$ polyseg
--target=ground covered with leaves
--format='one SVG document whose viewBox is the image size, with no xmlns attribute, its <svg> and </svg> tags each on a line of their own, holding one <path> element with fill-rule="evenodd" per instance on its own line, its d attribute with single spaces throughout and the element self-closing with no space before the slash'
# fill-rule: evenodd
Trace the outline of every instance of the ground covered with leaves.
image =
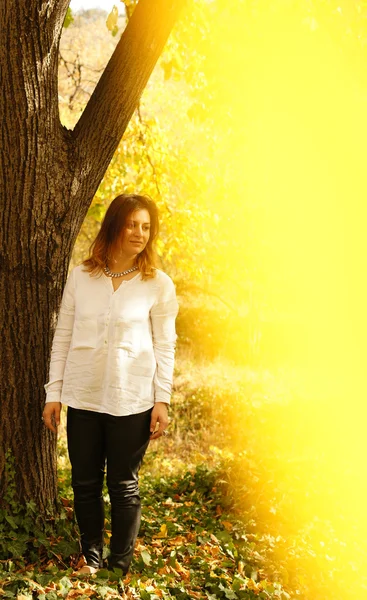
<svg viewBox="0 0 367 600">
<path fill-rule="evenodd" d="M 143 475 L 141 485 L 144 502 L 141 528 L 131 572 L 124 580 L 120 573 L 101 570 L 93 577 L 73 576 L 73 567 L 63 569 L 64 553 L 75 549 L 74 543 L 67 539 L 57 538 L 41 539 L 35 545 L 39 550 L 40 564 L 25 564 L 19 568 L 23 560 L 15 558 L 2 562 L 0 594 L 4 597 L 24 600 L 34 598 L 53 600 L 60 598 L 140 598 L 144 600 L 171 597 L 180 599 L 201 598 L 289 598 L 281 585 L 266 576 L 261 546 L 254 535 L 249 534 L 243 524 L 223 511 L 221 488 L 217 485 L 219 473 L 201 464 L 194 470 L 179 476 L 152 479 Z M 71 514 L 70 500 L 63 498 L 66 514 Z M 79 555 L 75 553 L 71 555 L 71 562 L 77 567 Z M 110 535 L 108 513 L 106 519 L 106 535 Z"/>
<path fill-rule="evenodd" d="M 45 527 L 33 504 L 20 508 L 13 499 L 11 484 L 5 503 L 9 509 L 0 512 L 0 595 L 5 598 L 53 600 L 60 598 L 140 598 L 146 599 L 171 598 L 185 599 L 298 598 L 310 600 L 367 598 L 367 586 L 365 570 L 366 544 L 353 531 L 359 524 L 347 510 L 337 471 L 347 466 L 337 459 L 333 473 L 324 443 L 309 445 L 309 428 L 315 429 L 314 416 L 303 409 L 301 398 L 294 402 L 294 392 L 281 375 L 253 369 L 237 369 L 220 363 L 198 366 L 188 360 L 178 360 L 169 436 L 150 446 L 141 472 L 142 522 L 132 567 L 128 576 L 102 569 L 94 577 L 75 576 L 74 572 L 81 564 L 76 526 L 74 521 L 69 467 L 63 428 L 59 440 L 60 513 L 57 521 L 50 519 Z M 106 555 L 110 534 L 110 519 L 106 492 Z M 8 478 L 13 476 L 15 466 L 8 456 Z"/>
</svg>

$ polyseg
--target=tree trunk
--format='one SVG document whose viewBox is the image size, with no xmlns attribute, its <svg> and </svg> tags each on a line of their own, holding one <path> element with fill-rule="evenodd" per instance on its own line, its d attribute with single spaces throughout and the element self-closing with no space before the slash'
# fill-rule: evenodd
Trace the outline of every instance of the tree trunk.
<svg viewBox="0 0 367 600">
<path fill-rule="evenodd" d="M 43 427 L 41 416 L 45 397 L 43 385 L 47 381 L 49 357 L 53 333 L 73 245 L 91 201 L 135 108 L 184 0 L 157 0 L 152 8 L 150 0 L 141 0 L 77 126 L 73 132 L 62 127 L 59 121 L 57 79 L 59 38 L 69 0 L 18 0 L 17 4 L 5 2 L 0 7 L 1 40 L 0 45 L 0 121 L 1 125 L 0 198 L 1 206 L 0 251 L 1 394 L 0 423 L 0 497 L 5 485 L 5 454 L 9 449 L 15 458 L 17 490 L 21 501 L 34 500 L 42 510 L 55 506 L 57 488 L 56 467 L 56 440 L 54 435 Z"/>
</svg>

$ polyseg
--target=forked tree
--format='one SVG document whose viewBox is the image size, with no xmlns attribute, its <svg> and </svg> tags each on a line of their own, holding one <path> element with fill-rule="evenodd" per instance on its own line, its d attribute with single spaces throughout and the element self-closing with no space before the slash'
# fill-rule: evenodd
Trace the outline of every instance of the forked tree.
<svg viewBox="0 0 367 600">
<path fill-rule="evenodd" d="M 0 128 L 1 134 L 0 187 L 1 216 L 0 225 L 0 298 L 1 347 L 0 462 L 0 496 L 6 486 L 5 467 L 6 452 L 10 450 L 15 459 L 17 490 L 21 501 L 34 500 L 41 510 L 55 505 L 57 488 L 56 467 L 56 437 L 42 426 L 41 418 L 52 337 L 73 246 L 92 199 L 118 145 L 185 0 L 140 0 L 80 119 L 73 130 L 67 129 L 60 123 L 58 101 L 58 52 L 60 38 L 69 0 L 14 0 L 0 3 Z"/>
</svg>

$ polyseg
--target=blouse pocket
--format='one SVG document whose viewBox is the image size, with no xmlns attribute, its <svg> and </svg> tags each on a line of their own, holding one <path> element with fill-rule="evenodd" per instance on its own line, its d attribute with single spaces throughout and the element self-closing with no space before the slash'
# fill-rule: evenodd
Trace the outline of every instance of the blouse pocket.
<svg viewBox="0 0 367 600">
<path fill-rule="evenodd" d="M 80 320 L 75 320 L 74 324 L 72 340 L 72 349 L 79 349 L 96 348 L 97 344 L 97 321 L 90 319 L 78 319 Z"/>
</svg>

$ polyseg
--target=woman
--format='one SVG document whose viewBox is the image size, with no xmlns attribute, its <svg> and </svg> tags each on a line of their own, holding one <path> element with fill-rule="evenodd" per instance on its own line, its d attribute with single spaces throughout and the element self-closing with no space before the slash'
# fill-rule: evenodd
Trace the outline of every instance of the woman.
<svg viewBox="0 0 367 600">
<path fill-rule="evenodd" d="M 45 386 L 47 396 L 43 416 L 44 424 L 55 433 L 59 424 L 61 403 L 68 406 L 67 428 L 68 446 L 72 472 L 75 512 L 81 535 L 81 546 L 87 564 L 79 572 L 94 573 L 102 564 L 104 529 L 104 511 L 102 493 L 105 463 L 107 467 L 107 482 L 111 503 L 112 534 L 110 547 L 109 568 L 119 567 L 126 574 L 131 561 L 140 523 L 140 501 L 138 485 L 138 471 L 150 440 L 159 438 L 167 429 L 175 349 L 175 323 L 178 307 L 173 283 L 167 275 L 154 267 L 153 243 L 158 233 L 158 215 L 156 206 L 150 198 L 138 195 L 119 195 L 109 206 L 99 232 L 91 248 L 91 256 L 72 271 L 66 283 L 52 347 L 49 381 Z"/>
</svg>

